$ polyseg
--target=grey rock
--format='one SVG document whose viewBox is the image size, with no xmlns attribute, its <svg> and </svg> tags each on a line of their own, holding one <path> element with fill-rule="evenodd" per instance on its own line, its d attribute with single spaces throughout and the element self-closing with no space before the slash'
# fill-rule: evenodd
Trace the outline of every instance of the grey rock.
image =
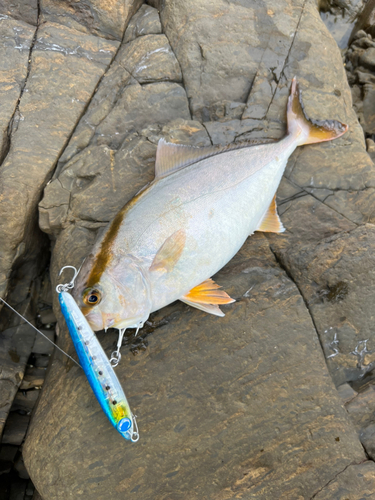
<svg viewBox="0 0 375 500">
<path fill-rule="evenodd" d="M 375 48 L 373 47 L 369 47 L 366 51 L 365 50 L 359 58 L 359 65 L 360 65 L 370 70 L 370 71 L 374 71 L 375 69 Z"/>
<path fill-rule="evenodd" d="M 6 422 L 2 437 L 2 444 L 19 445 L 23 442 L 30 421 L 30 417 L 26 415 L 21 415 L 15 412 L 11 412 Z"/>
<path fill-rule="evenodd" d="M 122 66 L 140 83 L 147 83 L 161 81 L 169 81 L 182 82 L 182 77 L 180 67 L 165 35 L 161 34 L 159 35 L 146 35 L 124 45 L 120 50 L 118 56 L 118 63 Z"/>
<path fill-rule="evenodd" d="M 30 365 L 26 368 L 25 374 L 22 381 L 20 385 L 20 391 L 24 391 L 37 388 L 40 389 L 44 382 L 46 374 L 46 370 L 42 368 L 36 368 Z"/>
<path fill-rule="evenodd" d="M 36 26 L 38 19 L 38 0 L 12 0 L 10 3 L 9 0 L 0 0 L 0 14 L 3 20 L 5 18 L 12 18 L 16 20 L 20 20 L 31 25 Z"/>
<path fill-rule="evenodd" d="M 140 36 L 155 34 L 162 34 L 162 29 L 160 19 L 157 9 L 154 8 L 145 4 L 143 4 L 136 13 L 131 19 L 125 32 L 123 41 L 126 43 L 131 41 Z"/>
<path fill-rule="evenodd" d="M 82 32 L 95 35 L 101 37 L 111 39 L 121 40 L 130 18 L 138 9 L 142 3 L 142 0 L 130 0 L 126 2 L 119 0 L 115 0 L 108 2 L 104 2 L 100 0 L 87 0 L 84 2 L 78 2 L 70 0 L 63 2 L 56 0 L 42 0 L 40 6 L 42 22 L 49 22 L 58 23 Z"/>
<path fill-rule="evenodd" d="M 373 423 L 368 426 L 360 431 L 359 435 L 361 442 L 365 448 L 366 452 L 371 459 L 374 460 L 375 454 L 375 423 Z"/>
<path fill-rule="evenodd" d="M 278 266 L 263 235 L 255 235 L 228 266 L 215 278 L 238 302 L 225 309 L 226 317 L 219 320 L 181 304 L 172 305 L 156 314 L 153 321 L 166 320 L 148 339 L 149 347 L 135 358 L 124 351 L 117 373 L 124 386 L 131 406 L 138 416 L 141 438 L 136 447 L 120 440 L 100 410 L 83 374 L 73 366 L 68 372 L 63 361 L 55 360 L 24 448 L 25 463 L 42 497 L 66 498 L 70 491 L 76 498 L 92 496 L 103 498 L 110 489 L 112 499 L 123 498 L 125 491 L 132 491 L 133 498 L 152 499 L 168 490 L 176 498 L 255 496 L 261 498 L 311 496 L 353 461 L 361 461 L 365 458 L 355 432 L 351 427 L 328 374 L 311 319 L 296 287 Z M 99 336 L 106 351 L 111 350 L 116 335 Z M 96 443 L 93 447 L 70 446 L 70 440 Z M 58 463 L 52 458 L 55 450 L 66 458 Z M 127 467 L 119 467 L 125 452 Z M 63 344 L 70 349 L 65 330 Z M 284 477 L 293 471 L 292 477 L 286 482 Z M 57 414 L 52 408 L 56 405 L 61 409 Z M 300 471 L 297 478 L 294 473 L 298 466 Z M 294 451 L 285 455 L 285 449 Z M 79 459 L 79 471 L 75 465 Z"/>
<path fill-rule="evenodd" d="M 30 72 L 22 98 L 19 104 L 19 120 L 17 128 L 13 127 L 11 138 L 11 148 L 1 167 L 0 180 L 3 196 L 0 211 L 0 221 L 2 234 L 1 245 L 2 260 L 0 267 L 0 291 L 4 296 L 13 262 L 32 259 L 40 251 L 41 245 L 36 226 L 35 211 L 43 187 L 51 175 L 55 165 L 57 157 L 62 150 L 78 118 L 82 113 L 99 79 L 103 74 L 119 43 L 80 33 L 77 41 L 78 31 L 46 22 L 39 28 L 37 41 L 31 56 Z M 23 186 L 23 196 L 19 196 L 19 185 Z"/>
<path fill-rule="evenodd" d="M 186 93 L 182 86 L 176 83 L 163 82 L 144 85 L 131 85 L 126 88 L 116 106 L 99 126 L 96 131 L 96 144 L 103 144 L 116 149 L 121 145 L 125 138 L 133 132 L 139 131 L 150 123 L 166 124 L 176 118 L 190 119 L 190 115 Z"/>
<path fill-rule="evenodd" d="M 356 397 L 358 393 L 348 384 L 346 383 L 341 385 L 337 388 L 339 395 L 343 402 L 343 404 L 345 404 L 349 402 L 355 397 Z"/>
<path fill-rule="evenodd" d="M 28 414 L 34 408 L 40 394 L 40 390 L 29 390 L 27 391 L 18 391 L 12 405 L 12 411 L 20 411 L 18 410 L 24 411 Z"/>
<path fill-rule="evenodd" d="M 286 239 L 280 245 L 272 237 L 272 246 L 285 266 L 293 276 L 309 308 L 320 336 L 332 377 L 337 385 L 361 379 L 375 367 L 375 358 L 373 352 L 375 341 L 372 325 L 372 305 L 375 295 L 373 272 L 374 266 L 372 248 L 375 242 L 375 227 L 369 224 L 352 230 L 323 238 L 319 237 L 319 241 L 300 246 L 296 238 Z M 292 217 L 290 209 L 287 214 Z M 337 355 L 334 346 L 338 351 Z"/>
<path fill-rule="evenodd" d="M 373 479 L 375 471 L 375 467 L 373 461 L 366 461 L 362 463 L 351 465 L 340 473 L 321 490 L 317 492 L 313 498 L 317 500 L 343 500 L 347 499 L 354 500 L 361 500 L 365 498 L 370 498 L 373 494 Z"/>
<path fill-rule="evenodd" d="M 54 342 L 55 334 L 53 330 L 45 330 L 39 329 L 49 340 L 48 340 L 41 335 L 40 334 L 36 336 L 34 344 L 31 351 L 35 354 L 46 354 L 50 355 L 53 353 L 54 347 L 50 341 Z M 56 319 L 53 313 L 54 322 L 56 322 Z"/>
<path fill-rule="evenodd" d="M 370 384 L 365 390 L 361 392 L 354 398 L 346 404 L 346 408 L 356 428 L 359 432 L 371 425 L 375 424 L 375 386 Z"/>
</svg>

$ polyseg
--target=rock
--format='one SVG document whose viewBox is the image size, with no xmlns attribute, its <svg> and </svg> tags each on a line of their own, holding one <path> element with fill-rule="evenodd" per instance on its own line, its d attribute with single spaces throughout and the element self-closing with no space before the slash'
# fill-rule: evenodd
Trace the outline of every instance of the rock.
<svg viewBox="0 0 375 500">
<path fill-rule="evenodd" d="M 366 461 L 362 463 L 351 465 L 343 471 L 320 491 L 314 496 L 314 499 L 319 500 L 343 500 L 347 498 L 351 500 L 361 500 L 366 497 L 371 498 L 373 491 L 373 479 L 375 470 L 373 461 Z"/>
<path fill-rule="evenodd" d="M 35 389 L 24 391 L 18 391 L 12 405 L 12 411 L 18 411 L 20 410 L 29 413 L 34 408 L 40 394 L 40 391 Z"/>
<path fill-rule="evenodd" d="M 363 126 L 366 133 L 371 134 L 375 134 L 375 85 L 365 85 L 364 88 L 363 111 L 364 122 Z M 375 47 L 374 52 L 375 54 Z"/>
<path fill-rule="evenodd" d="M 39 318 L 43 325 L 47 325 L 56 322 L 56 318 L 54 314 L 52 309 L 44 309 L 40 312 L 39 317 Z M 38 351 L 34 351 L 32 352 L 36 352 Z"/>
<path fill-rule="evenodd" d="M 11 407 L 19 387 L 23 379 L 27 361 L 29 357 L 35 338 L 35 331 L 28 325 L 22 322 L 16 317 L 10 317 L 8 323 L 3 313 L 1 322 L 2 332 L 0 339 L 0 364 L 1 368 L 0 375 L 0 436 L 2 432 Z M 30 297 L 23 302 L 19 303 L 17 309 L 23 316 L 30 317 L 30 312 L 32 308 Z"/>
<path fill-rule="evenodd" d="M 182 77 L 180 67 L 165 35 L 161 34 L 159 35 L 145 35 L 130 42 L 120 49 L 119 56 L 119 62 L 140 84 L 161 81 L 167 81 L 182 82 Z"/>
<path fill-rule="evenodd" d="M 59 23 L 73 29 L 105 38 L 121 40 L 125 29 L 131 16 L 137 11 L 143 1 L 140 0 L 130 0 L 126 2 L 119 0 L 113 0 L 106 2 L 98 0 L 89 0 L 84 3 L 72 1 L 62 2 L 58 0 L 43 0 L 41 4 L 41 22 L 48 22 Z"/>
<path fill-rule="evenodd" d="M 39 388 L 43 385 L 45 377 L 46 370 L 42 368 L 37 368 L 29 366 L 26 370 L 25 375 L 21 383 L 20 388 L 21 391 L 37 388 Z"/>
<path fill-rule="evenodd" d="M 341 385 L 337 388 L 339 395 L 341 398 L 343 402 L 343 404 L 346 404 L 350 402 L 353 398 L 357 396 L 358 393 L 348 384 L 346 383 Z"/>
<path fill-rule="evenodd" d="M 360 37 L 362 33 L 366 34 L 365 30 L 374 36 L 375 34 L 374 28 L 375 20 L 375 0 L 369 0 L 366 4 L 357 21 L 350 36 L 349 43 L 357 37 Z"/>
<path fill-rule="evenodd" d="M 6 474 L 9 473 L 13 466 L 14 461 L 17 453 L 18 452 L 18 448 L 17 446 L 2 444 L 0 450 L 0 475 Z"/>
<path fill-rule="evenodd" d="M 374 47 L 370 47 L 365 51 L 363 52 L 359 58 L 359 65 L 360 65 L 371 71 L 375 71 L 375 49 Z"/>
<path fill-rule="evenodd" d="M 140 36 L 155 34 L 162 34 L 162 29 L 160 19 L 158 14 L 157 9 L 154 8 L 145 4 L 143 4 L 136 13 L 131 19 L 125 32 L 123 41 L 127 43 L 135 39 Z"/>
<path fill-rule="evenodd" d="M 15 20 L 21 20 L 26 23 L 35 26 L 37 25 L 38 17 L 38 0 L 30 0 L 14 1 L 10 2 L 6 0 L 0 0 L 0 10 L 2 19 L 7 19 L 11 18 Z"/>
<path fill-rule="evenodd" d="M 124 139 L 132 133 L 140 130 L 150 123 L 165 124 L 176 118 L 190 119 L 190 115 L 185 91 L 179 84 L 167 82 L 162 82 L 142 86 L 137 84 L 128 86 L 125 90 L 120 100 L 105 120 L 98 127 L 96 133 L 96 142 L 100 145 L 104 144 L 112 148 L 116 149 L 120 146 Z"/>
<path fill-rule="evenodd" d="M 43 329 L 45 330 L 39 330 L 44 334 L 45 338 L 40 334 L 35 337 L 35 341 L 31 351 L 35 354 L 45 354 L 50 355 L 53 353 L 54 347 L 53 343 L 55 339 L 55 333 L 53 330 L 49 330 Z M 56 322 L 56 318 L 54 316 L 54 322 Z M 43 318 L 46 320 L 47 318 Z"/>
<path fill-rule="evenodd" d="M 364 344 L 372 325 L 373 293 L 372 263 L 373 230 L 371 225 L 356 227 L 372 217 L 371 198 L 375 185 L 374 165 L 366 151 L 362 130 L 351 107 L 351 96 L 339 51 L 321 21 L 313 2 L 236 2 L 177 0 L 160 4 L 163 33 L 140 35 L 139 28 L 145 20 L 141 12 L 131 23 L 132 28 L 98 83 L 95 93 L 70 128 L 71 137 L 55 156 L 59 161 L 40 204 L 40 225 L 54 240 L 51 265 L 52 291 L 57 284 L 58 271 L 67 263 L 79 267 L 97 237 L 120 208 L 153 176 L 156 146 L 160 137 L 192 145 L 282 137 L 286 132 L 285 112 L 291 77 L 298 76 L 307 113 L 316 119 L 337 119 L 349 124 L 349 132 L 338 141 L 299 148 L 290 159 L 278 196 L 281 217 L 287 229 L 283 235 L 254 235 L 215 279 L 238 301 L 225 309 L 226 317 L 218 319 L 177 302 L 154 314 L 134 349 L 135 357 L 123 347 L 123 358 L 117 370 L 131 406 L 138 416 L 141 438 L 136 446 L 121 440 L 104 416 L 78 367 L 56 352 L 24 449 L 25 464 L 43 498 L 104 498 L 122 498 L 128 493 L 142 500 L 165 496 L 197 498 L 320 498 L 347 488 L 348 495 L 365 495 L 370 486 L 375 490 L 375 474 L 364 453 L 363 447 L 329 375 L 321 349 L 322 342 L 334 380 L 339 386 L 348 381 L 361 385 L 365 373 L 370 376 L 374 361 L 370 339 Z M 75 356 L 53 291 L 54 311 L 60 323 L 59 346 Z M 159 67 L 148 53 L 150 48 L 168 47 L 168 56 Z M 109 354 L 118 337 L 111 331 L 97 335 Z M 144 56 L 150 65 L 141 72 L 152 83 L 140 83 L 134 75 Z M 167 81 L 177 70 L 174 55 L 183 75 L 181 82 Z M 357 85 L 365 85 L 371 79 L 356 72 Z"/>
<path fill-rule="evenodd" d="M 0 158 L 2 161 L 9 147 L 8 127 L 17 107 L 20 94 L 24 85 L 28 70 L 28 63 L 29 53 L 35 31 L 33 27 L 19 19 L 4 18 L 0 27 L 0 65 L 2 77 L 2 84 L 0 88 L 0 96 L 2 104 L 0 112 Z M 30 6 L 25 3 L 24 9 L 16 9 L 19 18 L 21 17 L 20 11 L 27 11 Z M 7 17 L 5 5 L 0 4 L 1 12 Z M 9 4 L 9 9 L 13 12 L 12 6 Z M 30 15 L 26 15 L 27 20 Z"/>
<path fill-rule="evenodd" d="M 321 241 L 301 246 L 293 239 L 289 243 L 294 246 L 294 250 L 287 244 L 284 249 L 274 247 L 283 264 L 291 273 L 306 301 L 320 336 L 332 377 L 337 385 L 361 379 L 375 367 L 375 360 L 371 353 L 375 346 L 372 324 L 372 305 L 375 295 L 373 272 L 374 266 L 372 248 L 375 242 L 375 226 L 365 225 L 349 231 L 319 239 Z"/>
<path fill-rule="evenodd" d="M 12 265 L 16 260 L 31 259 L 41 248 L 35 224 L 35 208 L 40 198 L 41 191 L 51 175 L 57 158 L 61 152 L 76 122 L 88 102 L 99 79 L 103 74 L 119 43 L 80 33 L 77 41 L 78 31 L 51 23 L 45 23 L 38 30 L 38 35 L 31 56 L 30 71 L 18 109 L 19 123 L 13 122 L 10 150 L 3 163 L 0 174 L 3 195 L 0 216 L 2 235 L 1 245 L 2 261 L 0 267 L 0 291 L 4 295 Z M 19 187 L 22 183 L 23 187 L 23 197 L 19 196 Z"/>
<path fill-rule="evenodd" d="M 30 417 L 26 415 L 22 415 L 15 412 L 11 412 L 7 420 L 2 437 L 2 444 L 16 445 L 20 446 L 23 441 L 30 421 Z"/>
<path fill-rule="evenodd" d="M 238 302 L 225 309 L 226 317 L 218 319 L 181 304 L 171 306 L 156 314 L 155 322 L 164 317 L 165 321 L 148 339 L 148 349 L 134 357 L 124 351 L 117 373 L 123 383 L 131 406 L 138 416 L 141 437 L 138 446 L 120 440 L 100 410 L 83 374 L 74 367 L 66 371 L 65 362 L 55 360 L 24 449 L 24 459 L 35 485 L 43 497 L 49 498 L 54 491 L 63 499 L 71 492 L 76 498 L 92 496 L 101 497 L 110 490 L 112 499 L 123 498 L 125 491 L 132 491 L 133 498 L 152 499 L 167 490 L 183 498 L 189 490 L 189 498 L 216 497 L 231 498 L 244 494 L 267 498 L 277 495 L 291 498 L 301 494 L 309 498 L 349 464 L 364 460 L 364 454 L 329 377 L 312 322 L 297 288 L 278 266 L 263 235 L 258 234 L 251 239 L 227 267 L 215 278 Z M 99 336 L 107 352 L 112 348 L 116 335 Z M 77 442 L 96 442 L 93 448 L 71 447 L 70 438 Z M 56 470 L 55 449 L 65 457 Z M 127 469 L 117 467 L 125 452 Z M 78 459 L 81 465 L 78 473 L 76 465 Z M 44 426 L 41 434 L 39 422 Z"/>
</svg>

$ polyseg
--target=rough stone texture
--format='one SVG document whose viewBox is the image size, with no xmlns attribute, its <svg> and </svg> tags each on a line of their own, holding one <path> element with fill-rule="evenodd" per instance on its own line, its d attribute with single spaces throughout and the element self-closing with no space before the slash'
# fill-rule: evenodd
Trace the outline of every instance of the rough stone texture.
<svg viewBox="0 0 375 500">
<path fill-rule="evenodd" d="M 226 317 L 220 320 L 180 304 L 171 306 L 154 317 L 156 323 L 163 316 L 169 323 L 157 329 L 149 341 L 148 350 L 132 359 L 127 355 L 117 370 L 133 410 L 138 416 L 141 438 L 135 446 L 118 439 L 117 434 L 108 424 L 87 384 L 84 375 L 73 366 L 67 372 L 65 362 L 55 361 L 24 450 L 26 464 L 38 490 L 44 499 L 65 498 L 70 494 L 75 498 L 105 498 L 109 489 L 114 500 L 130 491 L 135 498 L 149 499 L 169 497 L 180 498 L 229 498 L 240 497 L 266 499 L 281 496 L 287 498 L 310 497 L 350 463 L 363 461 L 365 457 L 331 383 L 311 320 L 298 290 L 278 266 L 263 235 L 256 235 L 216 278 L 237 301 L 234 306 L 226 308 Z M 115 339 L 113 334 L 99 337 L 108 353 Z M 95 442 L 95 446 L 82 448 L 78 442 Z M 58 464 L 53 457 L 58 448 L 60 459 Z M 78 475 L 75 465 L 78 461 L 81 465 Z M 43 421 L 43 433 L 37 424 Z M 126 460 L 126 467 L 121 467 L 122 460 Z"/>
<path fill-rule="evenodd" d="M 143 0 L 67 0 L 63 2 L 60 0 L 40 0 L 41 17 L 41 21 L 60 23 L 70 28 L 106 38 L 118 40 L 120 41 L 130 18 L 137 11 Z"/>
<path fill-rule="evenodd" d="M 162 29 L 160 19 L 157 10 L 154 8 L 145 4 L 143 4 L 132 18 L 128 25 L 124 35 L 124 43 L 130 42 L 139 36 L 154 34 L 162 34 Z"/>
<path fill-rule="evenodd" d="M 15 20 L 20 20 L 26 23 L 31 25 L 36 26 L 38 21 L 38 0 L 0 0 L 0 15 L 2 20 L 7 19 L 7 23 L 2 23 L 2 25 L 8 24 L 8 19 L 11 18 Z"/>
<path fill-rule="evenodd" d="M 35 208 L 40 198 L 41 191 L 51 175 L 57 159 L 65 145 L 75 123 L 80 116 L 96 85 L 110 61 L 118 45 L 118 43 L 80 33 L 77 41 L 78 32 L 52 23 L 47 23 L 38 29 L 37 39 L 31 55 L 30 72 L 18 109 L 17 118 L 13 123 L 9 152 L 1 166 L 0 179 L 2 202 L 0 209 L 1 232 L 0 292 L 4 296 L 12 266 L 15 261 L 24 257 L 30 258 L 32 248 L 37 246 L 36 252 L 40 250 L 40 243 L 36 243 Z M 20 196 L 20 186 L 22 186 L 22 196 Z"/>
<path fill-rule="evenodd" d="M 291 79 L 296 74 L 303 90 L 306 110 L 314 118 L 335 118 L 349 124 L 349 133 L 335 142 L 300 148 L 292 155 L 278 193 L 281 217 L 287 229 L 283 235 L 254 235 L 216 280 L 238 301 L 227 308 L 225 319 L 213 318 L 182 304 L 173 304 L 151 317 L 151 322 L 138 341 L 130 336 L 135 359 L 124 348 L 122 361 L 117 370 L 139 424 L 141 438 L 136 446 L 123 441 L 109 425 L 81 373 L 57 352 L 24 448 L 25 463 L 44 500 L 74 498 L 362 498 L 368 490 L 375 491 L 375 472 L 367 460 L 322 357 L 321 341 L 335 382 L 360 381 L 374 366 L 371 352 L 365 352 L 365 344 L 351 343 L 369 338 L 366 350 L 370 351 L 374 299 L 372 269 L 373 225 L 356 227 L 372 221 L 375 171 L 352 106 L 341 55 L 320 19 L 314 1 L 168 0 L 152 5 L 160 8 L 164 35 L 159 30 L 155 12 L 143 7 L 130 22 L 129 32 L 86 109 L 81 108 L 81 116 L 40 203 L 40 226 L 53 237 L 52 284 L 55 286 L 59 269 L 68 263 L 79 267 L 97 236 L 125 202 L 152 178 L 157 140 L 161 137 L 194 146 L 263 137 L 279 139 L 286 132 L 284 112 Z M 60 320 L 60 346 L 74 354 L 55 299 L 55 316 Z M 111 352 L 117 336 L 114 333 L 99 334 L 107 353 Z"/>
<path fill-rule="evenodd" d="M 361 500 L 373 497 L 374 493 L 373 484 L 373 479 L 375 468 L 375 464 L 371 461 L 367 461 L 356 465 L 351 465 L 341 473 L 332 481 L 313 497 L 316 500 Z"/>
<path fill-rule="evenodd" d="M 29 53 L 35 31 L 35 28 L 20 20 L 12 19 L 1 19 L 0 24 L 0 99 L 2 104 L 0 110 L 0 159 L 3 159 L 9 146 L 8 131 L 9 124 L 16 109 L 17 103 L 27 75 Z M 4 12 L 0 3 L 0 13 Z"/>
<path fill-rule="evenodd" d="M 375 367 L 375 357 L 373 353 L 375 342 L 373 327 L 374 315 L 373 307 L 375 291 L 374 271 L 375 267 L 373 248 L 375 244 L 375 225 L 365 225 L 350 231 L 319 239 L 319 243 L 313 242 L 302 247 L 296 244 L 294 250 L 289 247 L 285 250 L 277 250 L 284 265 L 291 272 L 308 306 L 319 334 L 331 373 L 336 385 L 361 379 Z"/>
</svg>

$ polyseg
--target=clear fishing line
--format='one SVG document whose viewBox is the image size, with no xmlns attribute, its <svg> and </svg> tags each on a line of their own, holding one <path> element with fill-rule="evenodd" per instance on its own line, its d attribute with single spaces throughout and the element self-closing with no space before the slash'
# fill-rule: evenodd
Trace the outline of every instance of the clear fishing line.
<svg viewBox="0 0 375 500">
<path fill-rule="evenodd" d="M 70 359 L 77 365 L 81 368 L 83 367 L 73 358 L 63 350 L 56 344 L 44 334 L 39 330 L 31 323 L 17 311 L 11 306 L 2 298 L 0 296 L 0 300 L 28 324 L 41 335 L 47 340 L 51 343 L 61 352 Z"/>
</svg>

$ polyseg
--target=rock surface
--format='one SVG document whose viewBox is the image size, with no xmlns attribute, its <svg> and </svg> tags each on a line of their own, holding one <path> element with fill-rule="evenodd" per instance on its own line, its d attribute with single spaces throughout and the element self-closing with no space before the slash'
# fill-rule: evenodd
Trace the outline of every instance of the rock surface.
<svg viewBox="0 0 375 500">
<path fill-rule="evenodd" d="M 51 275 L 54 288 L 60 268 L 67 263 L 79 267 L 95 239 L 124 203 L 153 178 L 156 145 L 160 137 L 179 143 L 202 145 L 240 141 L 249 138 L 281 138 L 285 132 L 285 109 L 291 78 L 298 75 L 307 112 L 314 118 L 335 118 L 349 124 L 349 132 L 335 142 L 300 148 L 291 157 L 278 193 L 279 212 L 287 231 L 282 235 L 254 235 L 239 253 L 220 273 L 216 279 L 238 302 L 226 308 L 226 318 L 213 318 L 178 302 L 155 314 L 139 339 L 127 338 L 135 357 L 124 347 L 118 374 L 139 424 L 141 439 L 136 446 L 121 440 L 106 420 L 80 371 L 56 353 L 24 449 L 25 464 L 43 500 L 74 498 L 122 498 L 129 495 L 137 499 L 268 498 L 362 498 L 375 490 L 374 463 L 368 462 L 357 433 L 332 382 L 321 347 L 336 385 L 361 384 L 365 374 L 370 381 L 374 367 L 372 321 L 374 294 L 372 275 L 373 261 L 375 170 L 353 109 L 340 52 L 324 26 L 314 1 L 244 2 L 181 0 L 148 3 L 159 8 L 143 5 L 125 27 L 140 2 L 108 2 L 99 16 L 98 2 L 74 3 L 42 2 L 36 42 L 32 44 L 28 78 L 18 106 L 18 129 L 13 125 L 9 152 L 0 171 L 11 187 L 25 177 L 24 163 L 35 178 L 35 184 L 25 186 L 26 200 L 16 196 L 10 187 L 6 193 L 9 235 L 5 240 L 1 264 L 5 283 L 14 259 L 31 250 L 26 237 L 14 234 L 29 221 L 46 181 L 51 178 L 39 206 L 41 227 L 53 240 Z M 71 343 L 61 318 L 55 295 L 55 313 L 60 322 L 60 346 L 73 354 Z M 113 350 L 116 333 L 98 334 L 108 354 Z M 364 442 L 371 448 L 372 428 L 369 424 Z M 18 165 L 16 178 L 10 178 L 10 165 Z M 55 43 L 60 50 L 47 51 Z"/>
</svg>

